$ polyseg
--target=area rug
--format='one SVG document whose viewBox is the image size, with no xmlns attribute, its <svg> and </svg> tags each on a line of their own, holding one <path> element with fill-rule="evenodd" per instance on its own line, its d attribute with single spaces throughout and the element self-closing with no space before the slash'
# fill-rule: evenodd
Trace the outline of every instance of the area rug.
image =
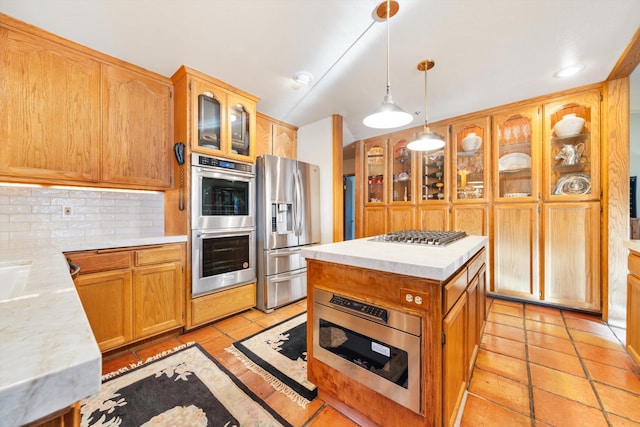
<svg viewBox="0 0 640 427">
<path fill-rule="evenodd" d="M 286 395 L 295 402 L 304 407 L 317 396 L 316 386 L 307 380 L 307 352 L 306 313 L 302 313 L 240 341 L 235 342 L 226 350 L 234 355 L 243 362 L 245 366 L 266 380 L 272 387 Z"/>
<path fill-rule="evenodd" d="M 292 426 L 279 415 L 198 345 L 193 344 L 110 377 L 105 376 L 99 393 L 81 402 L 81 426 L 164 426 Z"/>
</svg>

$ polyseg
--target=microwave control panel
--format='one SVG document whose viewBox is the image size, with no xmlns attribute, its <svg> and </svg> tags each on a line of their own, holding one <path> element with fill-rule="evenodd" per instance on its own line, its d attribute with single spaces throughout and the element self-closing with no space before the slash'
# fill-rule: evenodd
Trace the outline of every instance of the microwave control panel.
<svg viewBox="0 0 640 427">
<path fill-rule="evenodd" d="M 387 324 L 388 318 L 388 313 L 386 309 L 381 308 L 337 295 L 333 295 L 333 296 L 329 302 L 332 304 L 358 312 L 365 315 L 373 317 Z"/>
</svg>

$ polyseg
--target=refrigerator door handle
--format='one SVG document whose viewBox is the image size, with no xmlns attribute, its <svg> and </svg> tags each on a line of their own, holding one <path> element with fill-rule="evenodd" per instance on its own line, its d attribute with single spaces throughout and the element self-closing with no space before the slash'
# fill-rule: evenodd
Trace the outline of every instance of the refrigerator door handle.
<svg viewBox="0 0 640 427">
<path fill-rule="evenodd" d="M 287 257 L 293 255 L 297 255 L 300 253 L 301 249 L 299 248 L 297 249 L 293 249 L 285 251 L 278 251 L 280 252 L 270 254 L 270 256 L 275 257 Z"/>
<path fill-rule="evenodd" d="M 296 236 L 300 236 L 302 231 L 302 215 L 301 215 L 303 204 L 303 195 L 301 189 L 301 184 L 300 171 L 296 168 L 293 175 L 294 179 L 294 233 Z"/>
<path fill-rule="evenodd" d="M 291 274 L 281 278 L 279 277 L 270 279 L 271 284 L 272 283 L 276 283 L 289 281 L 292 279 L 304 276 L 306 275 L 306 269 L 303 271 L 295 274 Z"/>
</svg>

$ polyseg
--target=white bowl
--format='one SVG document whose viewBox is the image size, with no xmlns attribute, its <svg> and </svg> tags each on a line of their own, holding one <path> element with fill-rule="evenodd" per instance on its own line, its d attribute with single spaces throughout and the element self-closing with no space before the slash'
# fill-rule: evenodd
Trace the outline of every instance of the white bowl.
<svg viewBox="0 0 640 427">
<path fill-rule="evenodd" d="M 480 148 L 480 146 L 482 142 L 482 138 L 481 138 L 474 133 L 469 133 L 462 141 L 462 146 L 463 150 L 468 152 L 470 151 L 474 151 Z"/>
<path fill-rule="evenodd" d="M 565 114 L 562 119 L 555 124 L 554 129 L 555 134 L 559 137 L 564 138 L 569 137 L 573 137 L 579 135 L 582 131 L 585 121 L 582 117 L 578 117 L 574 114 Z"/>
</svg>

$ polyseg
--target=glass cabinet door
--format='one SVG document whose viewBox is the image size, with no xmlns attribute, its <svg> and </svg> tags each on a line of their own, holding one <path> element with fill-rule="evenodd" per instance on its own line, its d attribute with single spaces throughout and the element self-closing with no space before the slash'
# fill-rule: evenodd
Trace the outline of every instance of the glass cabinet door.
<svg viewBox="0 0 640 427">
<path fill-rule="evenodd" d="M 365 142 L 365 170 L 367 182 L 366 188 L 365 199 L 365 204 L 376 203 L 385 203 L 385 188 L 386 144 L 386 140 L 382 139 L 376 140 Z"/>
<path fill-rule="evenodd" d="M 421 193 L 420 197 L 422 201 L 430 203 L 439 201 L 442 202 L 447 202 L 450 180 L 447 172 L 448 162 L 448 158 L 446 151 L 448 144 L 448 130 L 446 126 L 436 127 L 438 128 L 431 127 L 430 130 L 442 136 L 445 140 L 445 147 L 438 150 L 422 152 L 419 153 L 420 159 L 420 185 Z"/>
<path fill-rule="evenodd" d="M 192 83 L 193 89 L 194 115 L 193 113 L 194 127 L 194 137 L 195 144 L 192 144 L 192 149 L 203 151 L 197 149 L 211 150 L 220 151 L 224 149 L 224 138 L 226 138 L 226 130 L 223 124 L 225 120 L 226 112 L 226 93 L 214 86 L 198 79 L 193 79 Z"/>
<path fill-rule="evenodd" d="M 493 121 L 493 132 L 495 152 L 494 157 L 498 180 L 497 185 L 494 189 L 496 200 L 503 199 L 538 198 L 538 187 L 537 180 L 540 174 L 538 148 L 540 144 L 538 105 L 513 110 L 494 116 Z"/>
<path fill-rule="evenodd" d="M 452 175 L 455 174 L 455 184 L 452 196 L 454 202 L 468 202 L 473 203 L 486 202 L 489 179 L 488 167 L 489 161 L 490 132 L 489 117 L 481 117 L 476 119 L 470 119 L 456 123 L 452 128 L 453 160 L 453 168 Z"/>
<path fill-rule="evenodd" d="M 391 176 L 392 180 L 391 191 L 391 202 L 412 202 L 414 197 L 413 186 L 413 171 L 412 166 L 414 157 L 411 151 L 407 147 L 411 134 L 394 136 L 389 142 L 391 151 L 390 155 L 392 159 L 391 166 Z"/>
<path fill-rule="evenodd" d="M 230 138 L 229 145 L 229 154 L 233 156 L 252 156 L 252 138 L 255 127 L 255 116 L 255 107 L 243 100 L 243 99 L 232 94 L 228 94 L 228 130 Z"/>
<path fill-rule="evenodd" d="M 544 130 L 545 147 L 544 158 L 544 195 L 547 200 L 559 199 L 580 200 L 600 199 L 599 155 L 600 127 L 599 115 L 600 95 L 599 91 L 590 91 L 563 99 L 544 106 L 545 115 Z"/>
</svg>

